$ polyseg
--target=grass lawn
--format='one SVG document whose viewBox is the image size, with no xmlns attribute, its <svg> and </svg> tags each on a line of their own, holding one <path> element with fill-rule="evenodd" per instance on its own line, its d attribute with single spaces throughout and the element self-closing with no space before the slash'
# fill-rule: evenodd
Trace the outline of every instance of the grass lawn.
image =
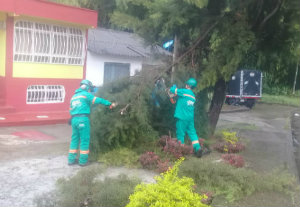
<svg viewBox="0 0 300 207">
<path fill-rule="evenodd" d="M 260 102 L 264 103 L 275 104 L 279 104 L 293 106 L 300 106 L 300 96 L 293 96 L 279 95 L 275 95 L 263 94 L 262 98 Z"/>
</svg>

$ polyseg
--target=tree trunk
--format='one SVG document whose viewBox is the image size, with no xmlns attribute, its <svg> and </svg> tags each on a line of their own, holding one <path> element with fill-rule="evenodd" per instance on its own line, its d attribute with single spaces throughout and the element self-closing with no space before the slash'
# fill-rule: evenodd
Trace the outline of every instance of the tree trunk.
<svg viewBox="0 0 300 207">
<path fill-rule="evenodd" d="M 219 117 L 223 104 L 225 99 L 226 85 L 225 80 L 222 78 L 216 82 L 216 83 L 214 87 L 214 92 L 212 100 L 210 105 L 209 114 L 210 136 L 211 135 L 213 135 L 215 131 L 216 127 Z"/>
<path fill-rule="evenodd" d="M 176 62 L 178 55 L 178 43 L 179 45 L 178 39 L 176 34 L 174 38 L 174 42 L 173 57 L 173 63 L 171 77 L 171 83 L 174 83 L 174 77 L 176 68 L 174 67 L 176 67 L 174 63 Z"/>
</svg>

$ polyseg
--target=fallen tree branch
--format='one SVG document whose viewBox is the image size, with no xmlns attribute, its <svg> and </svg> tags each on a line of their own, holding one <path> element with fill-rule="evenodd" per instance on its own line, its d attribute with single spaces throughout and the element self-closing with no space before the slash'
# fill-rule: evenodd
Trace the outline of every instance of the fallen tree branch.
<svg viewBox="0 0 300 207">
<path fill-rule="evenodd" d="M 127 112 L 127 109 L 131 104 L 130 103 L 128 104 L 123 108 L 120 110 L 120 114 L 122 115 L 125 114 L 126 110 Z"/>
</svg>

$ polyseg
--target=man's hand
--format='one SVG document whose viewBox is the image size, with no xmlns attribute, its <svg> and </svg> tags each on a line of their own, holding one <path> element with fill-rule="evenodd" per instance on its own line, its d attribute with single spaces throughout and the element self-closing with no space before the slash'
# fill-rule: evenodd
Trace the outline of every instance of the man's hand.
<svg viewBox="0 0 300 207">
<path fill-rule="evenodd" d="M 108 107 L 111 109 L 115 108 L 118 104 L 114 102 Z"/>
</svg>

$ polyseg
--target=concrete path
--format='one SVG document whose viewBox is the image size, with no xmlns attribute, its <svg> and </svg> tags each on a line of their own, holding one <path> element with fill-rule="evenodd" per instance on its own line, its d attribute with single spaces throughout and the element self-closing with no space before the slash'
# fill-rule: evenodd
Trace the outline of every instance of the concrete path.
<svg viewBox="0 0 300 207">
<path fill-rule="evenodd" d="M 58 178 L 74 176 L 81 169 L 78 165 L 70 166 L 67 165 L 67 156 L 71 133 L 71 129 L 69 125 L 63 124 L 58 125 L 31 126 L 15 127 L 0 127 L 0 207 L 34 207 L 34 199 L 38 196 L 49 192 L 55 188 L 55 183 Z M 113 168 L 107 168 L 99 178 L 100 179 L 107 177 L 116 177 L 121 174 L 139 178 L 145 183 L 154 182 L 153 177 L 158 174 L 141 169 Z M 44 139 L 46 136 L 47 140 Z M 21 136 L 16 136 L 16 134 Z"/>
<path fill-rule="evenodd" d="M 245 138 L 246 144 L 246 149 L 243 153 L 247 163 L 251 165 L 250 167 L 260 172 L 270 172 L 276 169 L 286 169 L 291 173 L 298 177 L 298 173 L 295 160 L 290 125 L 290 114 L 295 108 L 286 106 L 276 105 L 257 104 L 252 110 L 248 111 L 233 113 L 227 113 L 221 114 L 218 126 L 220 128 L 238 128 L 241 136 Z"/>
</svg>

